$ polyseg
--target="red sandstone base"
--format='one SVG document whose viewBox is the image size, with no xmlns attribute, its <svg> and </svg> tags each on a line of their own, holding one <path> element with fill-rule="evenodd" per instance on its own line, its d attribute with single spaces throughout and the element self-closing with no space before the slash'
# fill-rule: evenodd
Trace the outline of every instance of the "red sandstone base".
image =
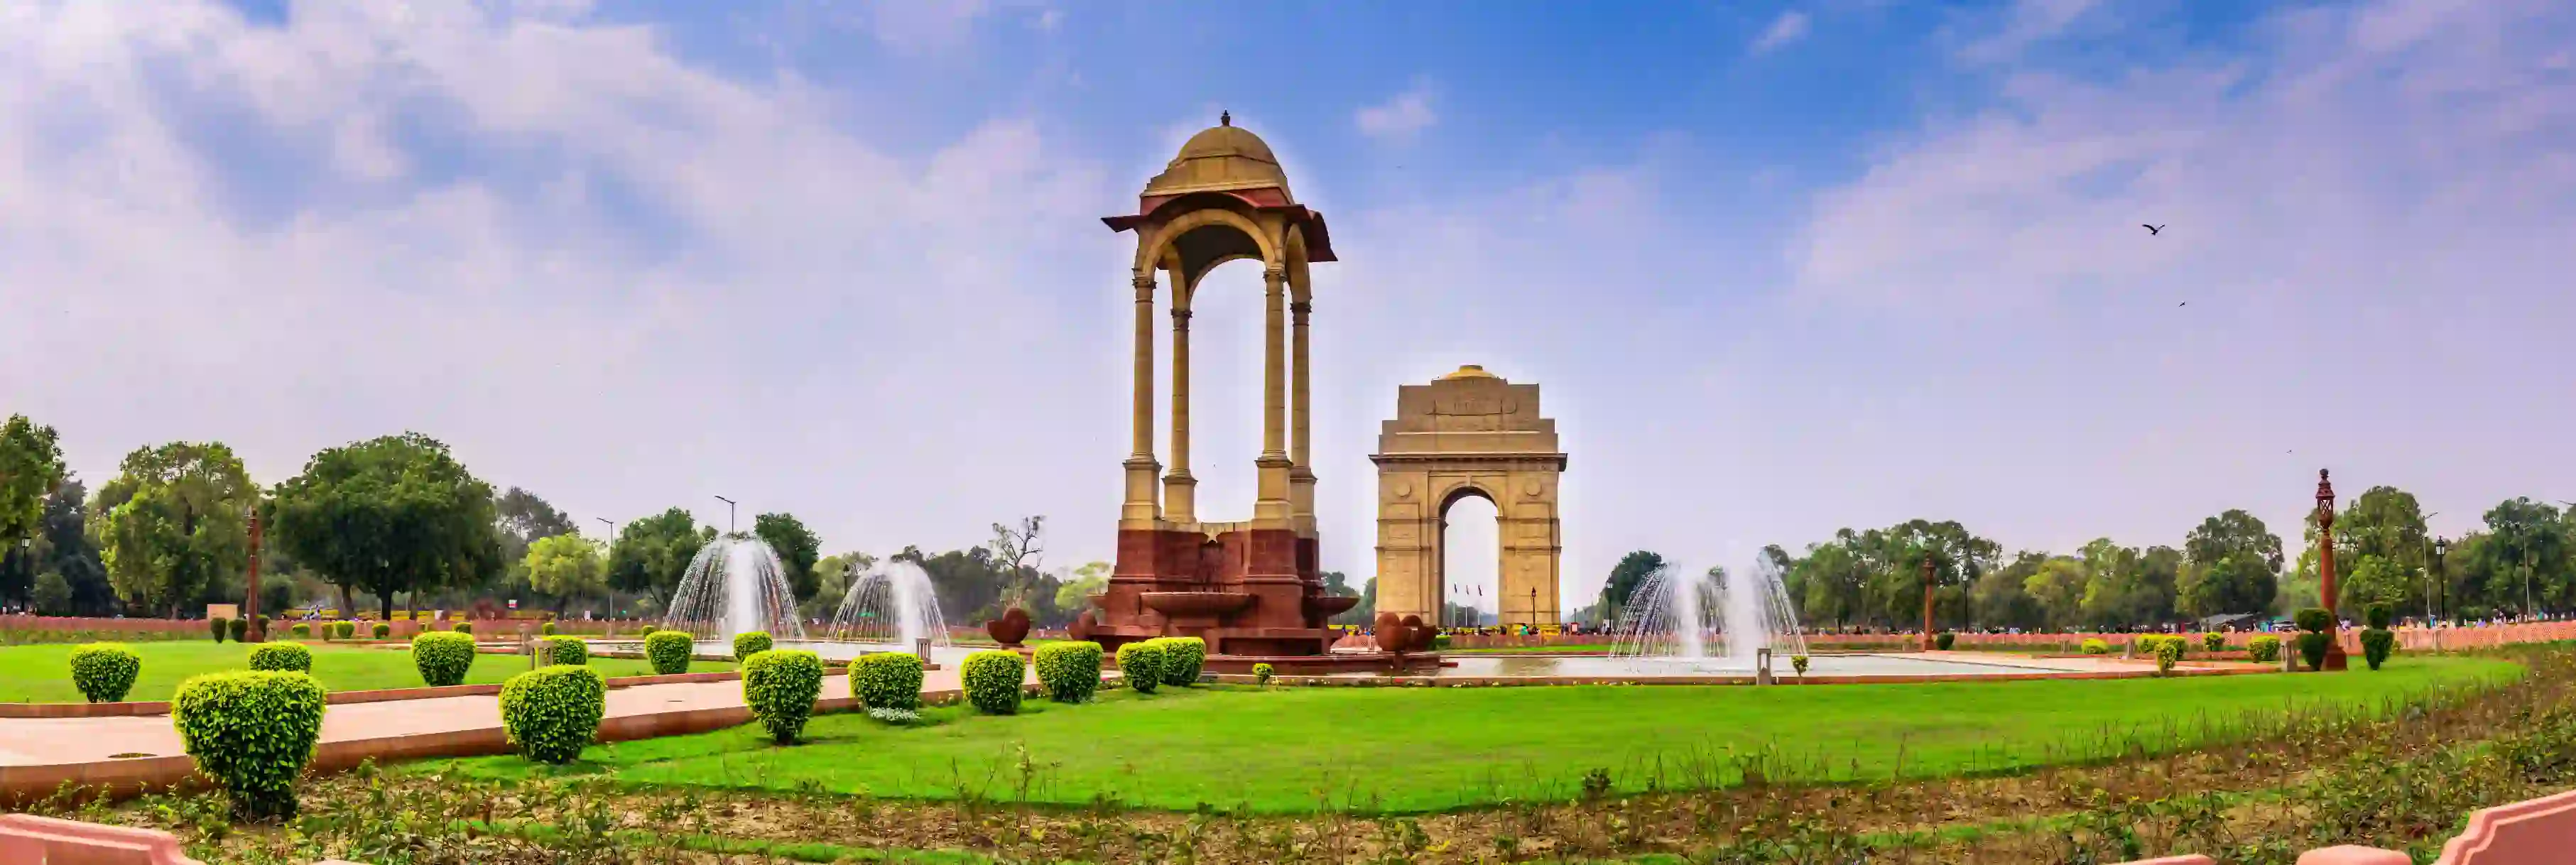
<svg viewBox="0 0 2576 865">
<path fill-rule="evenodd" d="M 1205 640 L 1213 663 L 1225 656 L 1295 659 L 1300 663 L 1321 663 L 1336 636 L 1325 622 L 1356 604 L 1358 598 L 1324 595 L 1316 564 L 1316 538 L 1301 538 L 1292 530 L 1239 528 L 1211 535 L 1177 529 L 1123 529 L 1119 531 L 1117 561 L 1110 583 L 1069 631 L 1074 638 L 1095 641 L 1113 653 L 1120 644 L 1159 637 L 1196 637 Z"/>
</svg>

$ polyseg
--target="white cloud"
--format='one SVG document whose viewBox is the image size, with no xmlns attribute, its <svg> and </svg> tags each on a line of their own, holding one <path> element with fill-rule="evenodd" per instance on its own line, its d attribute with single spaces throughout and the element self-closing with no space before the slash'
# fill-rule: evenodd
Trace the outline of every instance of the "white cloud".
<svg viewBox="0 0 2576 865">
<path fill-rule="evenodd" d="M 1750 50 L 1756 54 L 1766 53 L 1803 39 L 1808 33 L 1812 23 L 1809 14 L 1796 10 L 1782 12 L 1753 43 Z"/>
<path fill-rule="evenodd" d="M 1960 52 L 1961 58 L 1972 62 L 1985 63 L 2006 60 L 2018 55 L 2026 48 L 2064 33 L 2086 15 L 2101 7 L 2101 0 L 2014 0 L 2011 8 L 2004 13 L 2002 26 L 1993 32 L 1966 45 Z"/>
<path fill-rule="evenodd" d="M 1435 123 L 1437 119 L 1430 104 L 1431 96 L 1426 85 L 1418 85 L 1393 97 L 1386 102 L 1360 109 L 1355 116 L 1355 123 L 1361 133 L 1369 137 L 1383 140 L 1408 141 Z"/>
</svg>

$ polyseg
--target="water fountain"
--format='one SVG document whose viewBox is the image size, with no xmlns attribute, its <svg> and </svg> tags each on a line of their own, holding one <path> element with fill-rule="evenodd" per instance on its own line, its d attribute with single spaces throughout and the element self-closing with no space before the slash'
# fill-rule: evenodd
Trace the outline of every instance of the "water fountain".
<svg viewBox="0 0 2576 865">
<path fill-rule="evenodd" d="M 1720 669 L 1748 670 L 1754 667 L 1759 650 L 1771 648 L 1774 658 L 1807 653 L 1779 572 L 1763 566 L 1730 571 L 1718 568 L 1697 572 L 1668 565 L 1648 576 L 1632 595 L 1615 630 L 1612 657 L 1637 660 L 1667 660 Z"/>
<path fill-rule="evenodd" d="M 671 598 L 662 628 L 686 631 L 701 640 L 725 640 L 742 633 L 763 630 L 779 641 L 804 639 L 804 629 L 797 616 L 795 599 L 776 553 L 767 542 L 747 532 L 716 537 L 697 552 Z"/>
<path fill-rule="evenodd" d="M 935 649 L 950 647 L 946 622 L 928 574 L 915 562 L 897 560 L 879 563 L 851 584 L 827 631 L 830 639 L 893 647 L 898 651 L 911 651 L 919 638 L 928 638 Z"/>
</svg>

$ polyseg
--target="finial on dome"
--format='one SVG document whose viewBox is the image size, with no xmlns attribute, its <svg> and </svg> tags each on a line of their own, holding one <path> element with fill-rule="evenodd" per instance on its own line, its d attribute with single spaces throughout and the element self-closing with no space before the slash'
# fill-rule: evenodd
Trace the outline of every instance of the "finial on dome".
<svg viewBox="0 0 2576 865">
<path fill-rule="evenodd" d="M 1221 111 L 1220 122 L 1220 126 L 1231 126 L 1231 118 L 1230 111 Z"/>
</svg>

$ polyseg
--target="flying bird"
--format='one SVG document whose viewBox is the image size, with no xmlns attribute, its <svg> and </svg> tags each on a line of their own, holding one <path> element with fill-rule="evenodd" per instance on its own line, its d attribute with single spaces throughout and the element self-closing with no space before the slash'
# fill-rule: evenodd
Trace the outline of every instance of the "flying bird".
<svg viewBox="0 0 2576 865">
<path fill-rule="evenodd" d="M 2141 224 L 2143 227 L 2150 231 L 2151 236 L 2160 234 L 2160 229 L 2165 226 Z"/>
</svg>

